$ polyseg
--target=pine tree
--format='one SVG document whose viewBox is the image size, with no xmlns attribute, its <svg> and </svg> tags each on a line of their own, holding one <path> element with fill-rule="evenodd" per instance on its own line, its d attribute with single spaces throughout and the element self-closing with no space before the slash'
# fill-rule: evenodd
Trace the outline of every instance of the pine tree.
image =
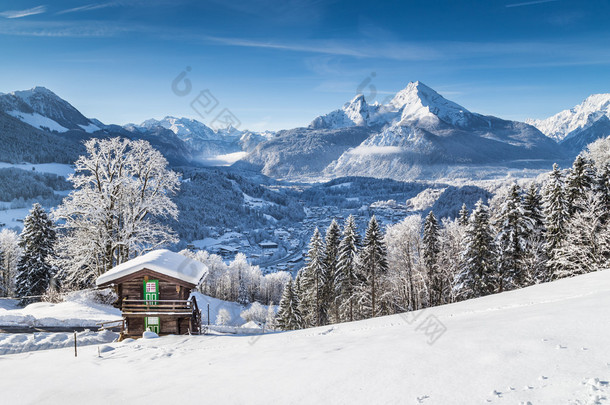
<svg viewBox="0 0 610 405">
<path fill-rule="evenodd" d="M 16 269 L 19 257 L 21 256 L 21 249 L 19 246 L 19 235 L 14 231 L 7 229 L 3 229 L 0 233 L 0 251 L 2 255 L 2 258 L 0 262 L 1 273 L 0 284 L 0 291 L 6 296 L 14 296 L 15 290 Z"/>
<path fill-rule="evenodd" d="M 572 167 L 569 171 L 566 181 L 566 195 L 569 213 L 572 214 L 577 210 L 577 207 L 582 205 L 581 203 L 589 189 L 590 191 L 595 181 L 595 174 L 592 163 L 581 155 L 578 155 L 574 162 Z"/>
<path fill-rule="evenodd" d="M 489 214 L 488 207 L 479 199 L 470 218 L 466 233 L 465 249 L 463 253 L 463 267 L 457 277 L 456 284 L 458 290 L 457 295 L 463 299 L 470 298 L 474 298 L 490 294 L 494 292 L 495 270 L 496 266 L 495 257 L 495 252 L 493 240 L 493 233 L 489 221 Z"/>
<path fill-rule="evenodd" d="M 568 217 L 568 209 L 561 172 L 555 163 L 548 182 L 544 190 L 543 199 L 546 232 L 545 235 L 547 255 L 549 260 L 547 265 L 550 275 L 558 271 L 558 263 L 555 256 L 556 251 L 562 244 L 565 238 L 565 222 Z"/>
<path fill-rule="evenodd" d="M 302 281 L 304 277 L 303 275 L 305 272 L 305 268 L 303 268 L 298 271 L 293 284 L 293 290 L 297 297 L 299 303 L 298 308 L 303 320 L 303 327 L 307 327 L 312 326 L 313 322 L 309 322 L 313 315 L 307 316 L 313 312 L 307 300 L 307 291 L 303 287 Z"/>
<path fill-rule="evenodd" d="M 24 227 L 20 237 L 20 245 L 24 252 L 18 262 L 16 283 L 17 293 L 18 297 L 23 297 L 20 301 L 21 305 L 26 305 L 31 302 L 37 299 L 25 297 L 43 295 L 48 288 L 55 273 L 55 268 L 50 264 L 50 260 L 54 257 L 54 251 L 53 247 L 56 239 L 56 233 L 52 222 L 43 208 L 38 204 L 34 204 L 30 212 L 24 221 Z"/>
<path fill-rule="evenodd" d="M 324 263 L 323 286 L 323 293 L 322 302 L 326 310 L 327 315 L 333 314 L 335 322 L 339 322 L 339 317 L 337 303 L 337 293 L 336 289 L 338 269 L 339 253 L 339 247 L 341 236 L 341 231 L 337 222 L 333 219 L 326 232 L 325 243 Z"/>
<path fill-rule="evenodd" d="M 8 270 L 5 266 L 5 255 L 4 251 L 0 247 L 0 296 L 9 296 L 9 290 L 8 285 L 10 285 L 10 281 L 8 279 L 9 274 Z"/>
<path fill-rule="evenodd" d="M 469 221 L 469 212 L 465 203 L 464 202 L 459 212 L 458 221 L 458 223 L 462 226 L 466 227 L 468 225 Z"/>
<path fill-rule="evenodd" d="M 594 190 L 598 193 L 600 202 L 600 219 L 602 223 L 607 223 L 610 215 L 610 165 L 605 165 L 602 169 L 598 170 L 596 179 L 594 187 Z"/>
<path fill-rule="evenodd" d="M 303 295 L 303 306 L 307 310 L 303 314 L 307 326 L 318 326 L 325 325 L 327 320 L 326 308 L 323 304 L 324 270 L 324 245 L 318 228 L 316 228 L 310 242 L 309 250 L 306 259 L 306 266 L 303 270 L 301 280 L 301 288 Z"/>
<path fill-rule="evenodd" d="M 423 260 L 426 271 L 428 283 L 428 305 L 433 306 L 438 305 L 441 301 L 441 297 L 443 289 L 442 283 L 442 279 L 439 274 L 438 265 L 438 258 L 440 251 L 440 231 L 438 223 L 432 211 L 430 211 L 424 223 L 423 238 Z"/>
<path fill-rule="evenodd" d="M 340 303 L 341 319 L 344 321 L 353 321 L 355 318 L 355 292 L 360 284 L 361 280 L 357 273 L 358 265 L 357 260 L 360 247 L 360 239 L 354 217 L 351 214 L 347 219 L 344 226 L 343 235 L 339 248 L 338 273 L 337 277 L 341 304 Z"/>
<path fill-rule="evenodd" d="M 526 246 L 527 226 L 524 220 L 524 211 L 521 203 L 520 190 L 518 185 L 514 184 L 511 188 L 509 193 L 501 205 L 498 219 L 495 225 L 498 232 L 496 238 L 498 249 L 499 258 L 498 263 L 498 271 L 496 283 L 496 291 L 501 292 L 505 290 L 522 287 L 525 283 L 525 272 L 523 264 L 524 253 Z"/>
<path fill-rule="evenodd" d="M 366 231 L 361 252 L 360 262 L 368 283 L 369 290 L 365 296 L 365 305 L 370 304 L 370 316 L 374 317 L 382 312 L 376 303 L 380 292 L 378 288 L 379 281 L 387 271 L 387 255 L 386 248 L 381 230 L 375 216 L 372 216 Z"/>
<path fill-rule="evenodd" d="M 277 326 L 283 330 L 294 330 L 303 328 L 303 322 L 299 307 L 299 302 L 298 297 L 294 290 L 292 278 L 290 279 L 285 288 L 281 299 L 277 316 Z"/>
<path fill-rule="evenodd" d="M 545 247 L 545 235 L 546 231 L 544 218 L 542 197 L 538 192 L 537 184 L 531 182 L 523 199 L 523 214 L 524 224 L 527 228 L 527 232 L 525 238 L 525 249 L 523 253 L 523 264 L 525 280 L 524 281 L 525 285 L 529 285 L 538 283 L 548 281 L 549 277 L 546 264 L 548 259 Z"/>
<path fill-rule="evenodd" d="M 542 196 L 538 193 L 538 189 L 535 183 L 533 181 L 528 188 L 523 199 L 523 214 L 526 224 L 528 227 L 528 232 L 538 234 L 544 233 L 544 219 L 542 203 Z"/>
<path fill-rule="evenodd" d="M 242 271 L 241 267 L 238 271 L 238 293 L 237 302 L 242 305 L 246 305 L 250 303 L 250 301 L 245 278 L 243 274 L 242 275 Z"/>
</svg>

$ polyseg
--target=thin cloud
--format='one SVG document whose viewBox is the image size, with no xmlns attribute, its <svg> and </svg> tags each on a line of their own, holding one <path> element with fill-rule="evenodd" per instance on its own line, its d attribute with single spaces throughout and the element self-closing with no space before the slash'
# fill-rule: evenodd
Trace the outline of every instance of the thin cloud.
<svg viewBox="0 0 610 405">
<path fill-rule="evenodd" d="M 110 2 L 106 3 L 94 3 L 73 8 L 60 11 L 55 14 L 59 15 L 78 12 L 90 11 L 111 7 L 118 5 L 116 2 Z"/>
<path fill-rule="evenodd" d="M 369 44 L 351 43 L 328 41 L 316 41 L 296 43 L 285 43 L 270 41 L 258 41 L 239 38 L 205 36 L 204 40 L 230 46 L 234 46 L 256 48 L 261 48 L 299 52 L 315 53 L 342 56 L 348 56 L 364 58 L 386 58 L 400 60 L 430 60 L 437 59 L 440 55 L 434 50 L 428 47 L 402 43 L 398 44 L 387 44 L 381 48 L 377 43 L 373 47 Z"/>
<path fill-rule="evenodd" d="M 12 10 L 0 12 L 0 17 L 11 19 L 20 18 L 33 15 L 41 14 L 46 12 L 46 7 L 43 5 L 32 8 L 23 10 Z"/>
<path fill-rule="evenodd" d="M 31 21 L 7 22 L 0 25 L 0 35 L 40 37 L 75 37 L 79 38 L 96 37 L 112 37 L 140 30 L 137 26 L 125 26 L 117 24 L 111 24 L 88 21 L 75 23 L 71 22 L 47 21 L 37 22 Z"/>
<path fill-rule="evenodd" d="M 526 2 L 509 4 L 504 7 L 508 8 L 517 7 L 528 6 L 546 3 L 555 2 L 559 0 L 533 0 L 535 1 L 530 1 Z"/>
</svg>

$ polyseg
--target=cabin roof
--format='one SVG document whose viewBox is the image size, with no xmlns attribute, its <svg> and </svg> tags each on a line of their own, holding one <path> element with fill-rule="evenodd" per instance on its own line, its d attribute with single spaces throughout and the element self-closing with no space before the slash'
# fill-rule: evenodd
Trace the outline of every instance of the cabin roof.
<svg viewBox="0 0 610 405">
<path fill-rule="evenodd" d="M 164 249 L 160 249 L 148 253 L 128 261 L 117 266 L 98 277 L 96 281 L 97 286 L 105 285 L 114 281 L 139 272 L 146 269 L 183 281 L 190 284 L 197 285 L 208 270 L 207 266 L 200 262 L 189 258 L 183 255 Z"/>
</svg>

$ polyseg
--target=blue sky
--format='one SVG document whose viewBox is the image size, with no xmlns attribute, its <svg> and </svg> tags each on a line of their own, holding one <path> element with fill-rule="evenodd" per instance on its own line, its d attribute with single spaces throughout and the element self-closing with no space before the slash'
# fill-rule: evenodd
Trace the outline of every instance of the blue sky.
<svg viewBox="0 0 610 405">
<path fill-rule="evenodd" d="M 208 124 L 221 109 L 228 108 L 245 128 L 256 130 L 289 128 L 308 124 L 314 117 L 340 107 L 361 89 L 369 101 L 380 101 L 417 79 L 472 111 L 510 119 L 543 118 L 581 102 L 588 94 L 610 92 L 610 1 L 582 0 L 391 1 L 219 0 L 207 1 L 151 0 L 83 2 L 71 1 L 28 1 L 0 1 L 0 93 L 41 85 L 50 88 L 85 114 L 108 123 L 122 124 L 170 115 L 192 117 Z M 216 109 L 199 117 L 190 104 L 205 89 L 217 100 Z M 172 91 L 172 81 L 183 71 L 190 82 L 192 90 L 182 97 Z"/>
</svg>

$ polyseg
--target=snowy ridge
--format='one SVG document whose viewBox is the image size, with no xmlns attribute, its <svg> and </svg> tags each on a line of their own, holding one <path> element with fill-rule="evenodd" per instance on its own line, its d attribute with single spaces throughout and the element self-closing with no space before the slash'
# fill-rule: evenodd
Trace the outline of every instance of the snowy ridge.
<svg viewBox="0 0 610 405">
<path fill-rule="evenodd" d="M 215 166 L 224 166 L 229 165 L 244 157 L 245 153 L 253 149 L 260 143 L 274 136 L 273 132 L 258 133 L 250 131 L 241 131 L 232 127 L 215 130 L 196 120 L 188 118 L 180 118 L 167 116 L 161 120 L 150 119 L 143 122 L 139 125 L 133 124 L 127 124 L 123 127 L 131 132 L 136 131 L 142 133 L 154 131 L 159 128 L 163 128 L 172 132 L 190 148 L 198 161 L 206 165 Z"/>
<path fill-rule="evenodd" d="M 340 109 L 314 119 L 309 128 L 339 129 L 355 126 L 377 126 L 423 124 L 435 125 L 441 120 L 451 125 L 465 127 L 471 122 L 472 113 L 458 104 L 448 100 L 432 89 L 421 82 L 417 81 L 408 84 L 404 89 L 400 91 L 385 105 L 367 103 L 364 96 L 360 94 L 346 104 Z"/>
<path fill-rule="evenodd" d="M 433 123 L 439 119 L 444 121 L 451 125 L 463 127 L 469 123 L 468 116 L 472 114 L 463 107 L 451 101 L 447 100 L 435 91 L 422 83 L 418 81 L 407 84 L 406 88 L 396 94 L 389 104 L 402 111 L 401 116 L 401 123 L 405 123 L 410 121 L 423 122 L 430 121 Z"/>
<path fill-rule="evenodd" d="M 314 119 L 310 125 L 311 128 L 337 129 L 355 126 L 365 126 L 369 125 L 371 119 L 371 115 L 375 113 L 375 106 L 371 106 L 367 104 L 364 96 L 359 94 L 346 104 L 340 109 Z"/>
<path fill-rule="evenodd" d="M 0 110 L 1 110 L 21 120 L 25 123 L 39 129 L 61 132 L 65 132 L 69 130 L 78 130 L 92 133 L 100 129 L 100 128 L 84 116 L 75 108 L 69 103 L 58 96 L 50 90 L 46 88 L 37 86 L 29 90 L 17 91 L 7 94 L 0 95 Z"/>
<path fill-rule="evenodd" d="M 525 122 L 534 126 L 546 135 L 558 142 L 570 138 L 572 134 L 579 130 L 587 129 L 604 117 L 610 118 L 610 93 L 604 94 L 595 94 L 588 97 L 580 104 L 570 109 L 562 111 L 546 119 L 540 120 L 529 119 Z"/>
</svg>

